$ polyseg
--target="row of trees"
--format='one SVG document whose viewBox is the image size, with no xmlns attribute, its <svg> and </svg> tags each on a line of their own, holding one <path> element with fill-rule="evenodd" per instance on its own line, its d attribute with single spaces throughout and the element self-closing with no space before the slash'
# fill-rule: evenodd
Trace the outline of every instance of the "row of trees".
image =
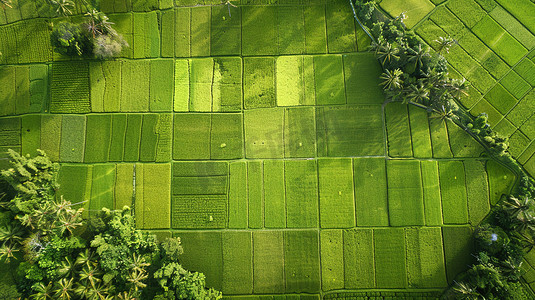
<svg viewBox="0 0 535 300">
<path fill-rule="evenodd" d="M 181 266 L 179 258 L 183 251 L 179 238 L 170 238 L 158 244 L 155 236 L 136 229 L 134 218 L 130 209 L 126 207 L 119 211 L 103 209 L 87 220 L 82 218 L 81 203 L 73 203 L 56 194 L 58 186 L 56 182 L 57 165 L 52 163 L 42 151 L 35 158 L 23 157 L 10 150 L 13 167 L 1 172 L 0 183 L 0 264 L 16 265 L 14 286 L 3 286 L 3 292 L 10 291 L 6 298 L 59 299 L 221 299 L 221 292 L 205 288 L 205 278 L 203 274 L 186 270 Z"/>
</svg>

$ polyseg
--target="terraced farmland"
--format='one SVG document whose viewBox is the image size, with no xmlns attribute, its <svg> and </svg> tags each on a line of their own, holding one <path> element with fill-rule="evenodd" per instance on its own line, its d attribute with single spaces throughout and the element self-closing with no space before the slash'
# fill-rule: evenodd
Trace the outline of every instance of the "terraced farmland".
<svg viewBox="0 0 535 300">
<path fill-rule="evenodd" d="M 344 0 L 274 1 L 249 0 L 233 1 L 237 7 L 194 1 L 143 1 L 109 0 L 100 4 L 130 45 L 119 58 L 107 61 L 71 60 L 51 51 L 48 22 L 60 21 L 38 7 L 15 6 L 0 12 L 0 144 L 3 157 L 7 148 L 34 155 L 37 148 L 45 150 L 51 159 L 60 163 L 60 194 L 73 201 L 86 200 L 87 215 L 102 207 L 134 206 L 137 227 L 156 233 L 159 237 L 180 236 L 186 251 L 181 260 L 185 268 L 205 273 L 209 286 L 222 290 L 227 299 L 331 299 L 375 297 L 435 299 L 471 261 L 472 230 L 518 179 L 511 171 L 484 155 L 484 148 L 453 123 L 435 118 L 419 108 L 385 100 L 379 80 L 382 69 L 372 53 L 366 52 L 370 40 L 354 20 L 349 4 Z M 473 83 L 471 97 L 462 103 L 474 113 L 486 112 L 499 132 L 510 132 L 513 151 L 529 172 L 532 164 L 530 129 L 532 84 L 531 50 L 534 46 L 531 20 L 508 1 L 434 1 L 382 0 L 381 7 L 394 15 L 409 8 L 410 26 L 427 42 L 448 34 L 460 41 L 447 55 L 453 69 Z"/>
</svg>

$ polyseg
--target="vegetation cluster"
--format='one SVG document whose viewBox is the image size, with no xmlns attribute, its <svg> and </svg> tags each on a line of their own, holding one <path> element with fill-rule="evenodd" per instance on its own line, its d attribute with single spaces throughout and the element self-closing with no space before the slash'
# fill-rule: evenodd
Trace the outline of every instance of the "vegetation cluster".
<svg viewBox="0 0 535 300">
<path fill-rule="evenodd" d="M 201 273 L 187 271 L 181 266 L 179 258 L 183 251 L 179 238 L 169 238 L 159 244 L 154 235 L 136 229 L 133 213 L 127 206 L 117 212 L 105 208 L 99 211 L 91 211 L 89 219 L 85 218 L 84 208 L 80 208 L 81 202 L 73 203 L 56 194 L 58 186 L 56 179 L 57 165 L 52 163 L 42 151 L 34 158 L 24 157 L 10 150 L 13 167 L 1 172 L 0 183 L 1 198 L 0 207 L 0 263 L 17 267 L 13 286 L 4 287 L 4 291 L 10 291 L 9 299 L 14 299 L 14 293 L 23 298 L 44 299 L 221 299 L 221 292 L 205 288 L 205 276 Z"/>
</svg>

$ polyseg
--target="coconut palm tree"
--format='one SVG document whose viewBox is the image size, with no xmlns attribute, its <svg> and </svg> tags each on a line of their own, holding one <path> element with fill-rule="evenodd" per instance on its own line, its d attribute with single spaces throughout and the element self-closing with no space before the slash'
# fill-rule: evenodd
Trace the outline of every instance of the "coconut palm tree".
<svg viewBox="0 0 535 300">
<path fill-rule="evenodd" d="M 422 49 L 422 44 L 419 44 L 417 50 L 410 48 L 407 49 L 408 55 L 408 62 L 412 63 L 415 71 L 419 70 L 423 67 L 424 63 L 424 60 L 429 57 L 430 57 L 430 54 L 423 47 Z"/>
<path fill-rule="evenodd" d="M 86 25 L 89 32 L 92 34 L 93 38 L 100 35 L 105 35 L 110 34 L 115 35 L 116 33 L 111 26 L 115 23 L 110 22 L 108 17 L 104 13 L 94 9 L 84 14 L 89 17 L 89 21 Z"/>
<path fill-rule="evenodd" d="M 400 77 L 403 73 L 400 69 L 396 69 L 393 71 L 386 69 L 385 72 L 379 77 L 384 81 L 379 84 L 385 87 L 384 88 L 384 89 L 389 90 L 401 89 L 402 85 L 402 81 Z"/>
<path fill-rule="evenodd" d="M 137 271 L 139 270 L 131 270 L 133 271 L 129 272 L 127 280 L 132 286 L 135 292 L 146 287 L 147 285 L 142 281 L 148 278 L 148 275 L 145 270 Z"/>
<path fill-rule="evenodd" d="M 388 61 L 389 63 L 393 61 L 397 61 L 400 58 L 398 54 L 399 54 L 399 50 L 396 46 L 395 48 L 391 43 L 386 42 L 385 44 L 379 46 L 379 51 L 378 49 L 377 55 L 383 66 L 385 66 L 386 62 Z"/>
<path fill-rule="evenodd" d="M 526 196 L 524 198 L 520 199 L 517 198 L 513 196 L 509 196 L 503 203 L 502 206 L 503 208 L 507 213 L 510 217 L 516 219 L 519 215 L 523 215 L 529 211 L 533 208 L 533 201 Z"/>
<path fill-rule="evenodd" d="M 411 84 L 408 89 L 408 91 L 407 95 L 403 100 L 404 103 L 408 103 L 410 101 L 416 103 L 425 103 L 429 98 L 429 89 L 423 85 L 421 84 Z"/>
<path fill-rule="evenodd" d="M 70 9 L 74 9 L 74 2 L 71 0 L 49 0 L 50 4 L 51 4 L 56 7 L 56 11 L 59 15 L 64 16 L 72 15 L 72 10 Z"/>
<path fill-rule="evenodd" d="M 8 225 L 0 227 L 0 242 L 15 244 L 20 244 L 23 238 L 24 232 L 24 228 L 19 225 L 6 224 Z"/>
<path fill-rule="evenodd" d="M 12 0 L 0 0 L 0 3 L 3 9 L 5 9 L 7 7 L 12 8 Z"/>
<path fill-rule="evenodd" d="M 31 299 L 42 300 L 54 299 L 53 294 L 52 282 L 50 282 L 45 286 L 41 281 L 40 283 L 36 284 L 32 287 L 33 289 L 36 293 L 32 295 L 31 294 Z"/>
<path fill-rule="evenodd" d="M 463 299 L 470 300 L 484 300 L 485 298 L 484 296 L 480 294 L 477 290 L 468 283 L 460 282 L 455 282 L 455 286 L 453 287 L 453 291 L 458 294 L 462 295 Z"/>
<path fill-rule="evenodd" d="M 447 37 L 440 37 L 436 40 L 433 41 L 438 44 L 438 48 L 437 52 L 440 54 L 444 51 L 447 53 L 449 53 L 449 48 L 458 43 L 457 41 L 449 36 Z"/>
<path fill-rule="evenodd" d="M 66 257 L 61 263 L 61 265 L 59 269 L 58 268 L 58 272 L 60 276 L 65 278 L 72 277 L 75 275 L 76 270 L 76 266 L 71 260 L 69 257 Z"/>
<path fill-rule="evenodd" d="M 16 256 L 15 258 L 14 253 L 20 251 L 16 248 L 10 243 L 4 242 L 0 248 L 0 261 L 3 260 L 4 260 L 5 263 L 9 263 L 11 260 L 12 259 L 16 259 Z"/>
<path fill-rule="evenodd" d="M 72 277 L 68 280 L 65 278 L 60 279 L 55 285 L 54 296 L 58 299 L 70 300 L 73 296 L 74 294 L 73 283 L 73 279 Z"/>
</svg>

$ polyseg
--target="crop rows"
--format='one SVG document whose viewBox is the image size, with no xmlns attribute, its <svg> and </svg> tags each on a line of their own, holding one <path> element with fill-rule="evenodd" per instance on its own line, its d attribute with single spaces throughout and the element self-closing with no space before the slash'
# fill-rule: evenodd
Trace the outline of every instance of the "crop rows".
<svg viewBox="0 0 535 300">
<path fill-rule="evenodd" d="M 31 65 L 29 66 L 4 66 L 0 68 L 2 75 L 0 79 L 0 116 L 5 115 L 11 115 L 29 113 L 39 113 L 43 111 L 47 102 L 48 94 L 48 67 L 45 65 Z"/>
</svg>

